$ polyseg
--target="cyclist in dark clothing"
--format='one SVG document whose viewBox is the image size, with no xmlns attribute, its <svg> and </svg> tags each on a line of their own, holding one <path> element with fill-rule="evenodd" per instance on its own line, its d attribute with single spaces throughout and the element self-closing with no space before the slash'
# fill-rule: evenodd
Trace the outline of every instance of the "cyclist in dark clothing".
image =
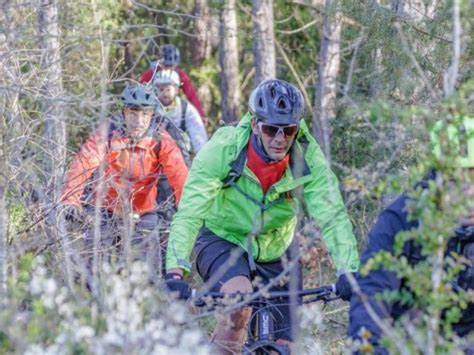
<svg viewBox="0 0 474 355">
<path fill-rule="evenodd" d="M 408 210 L 412 198 L 407 195 L 402 195 L 383 211 L 369 234 L 368 246 L 361 258 L 361 264 L 365 265 L 373 257 L 381 251 L 387 251 L 393 255 L 397 235 L 401 232 L 420 227 L 420 221 L 411 219 Z M 357 282 L 362 294 L 367 296 L 367 301 L 380 319 L 397 319 L 411 308 L 398 302 L 385 302 L 379 301 L 378 296 L 385 291 L 394 291 L 404 289 L 404 280 L 398 278 L 394 272 L 379 268 L 370 272 L 366 277 L 358 276 Z M 369 341 L 374 347 L 376 354 L 384 354 L 389 352 L 380 346 L 379 340 L 384 334 L 373 318 L 369 314 L 365 300 L 355 294 L 351 300 L 349 336 L 353 338 L 360 338 L 362 328 L 369 332 Z M 461 131 L 467 133 L 467 155 L 461 155 L 450 162 L 453 168 L 461 168 L 461 172 L 466 176 L 465 197 L 470 201 L 474 200 L 474 118 L 462 117 L 461 122 Z M 474 206 L 471 205 L 468 214 L 461 219 L 448 244 L 447 251 L 453 250 L 452 246 L 462 245 L 463 249 L 457 249 L 458 253 L 463 255 L 474 264 Z M 459 146 L 459 134 L 455 134 L 460 126 L 449 125 L 443 128 L 440 122 L 432 133 L 432 138 L 435 156 L 440 160 L 444 158 L 441 152 L 440 130 L 448 132 L 449 140 L 454 142 Z M 462 337 L 474 329 L 474 306 L 470 305 L 464 312 L 459 322 L 453 325 L 453 330 Z M 412 266 L 424 259 L 420 247 L 411 240 L 403 244 L 402 254 Z M 474 289 L 474 266 L 468 266 L 466 270 L 460 274 L 457 285 L 465 289 Z M 416 188 L 426 189 L 431 181 L 436 181 L 443 178 L 440 173 L 433 170 Z"/>
</svg>

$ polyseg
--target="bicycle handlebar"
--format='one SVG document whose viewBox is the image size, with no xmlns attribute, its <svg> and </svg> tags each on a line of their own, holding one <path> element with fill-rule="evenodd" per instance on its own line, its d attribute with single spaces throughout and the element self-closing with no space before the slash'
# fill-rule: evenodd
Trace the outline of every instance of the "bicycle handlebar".
<svg viewBox="0 0 474 355">
<path fill-rule="evenodd" d="M 316 288 L 305 289 L 296 291 L 279 291 L 262 293 L 249 302 L 254 302 L 263 299 L 268 300 L 293 296 L 297 297 L 316 296 L 315 298 L 311 299 L 311 302 L 322 300 L 330 301 L 339 298 L 336 294 L 336 288 L 334 283 Z M 215 300 L 226 298 L 233 298 L 244 302 L 246 298 L 250 299 L 259 292 L 245 293 L 239 293 L 241 292 L 233 293 L 211 292 L 200 295 L 197 289 L 192 289 L 191 299 L 195 305 L 199 306 L 205 304 L 204 299 L 209 297 Z M 334 298 L 329 296 L 334 295 Z"/>
</svg>

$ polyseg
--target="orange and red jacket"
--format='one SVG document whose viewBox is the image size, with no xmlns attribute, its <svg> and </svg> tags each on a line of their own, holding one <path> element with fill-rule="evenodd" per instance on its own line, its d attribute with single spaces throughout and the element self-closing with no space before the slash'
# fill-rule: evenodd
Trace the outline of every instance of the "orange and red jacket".
<svg viewBox="0 0 474 355">
<path fill-rule="evenodd" d="M 112 212 L 122 212 L 129 203 L 133 212 L 140 215 L 157 210 L 157 204 L 158 190 L 157 185 L 160 174 L 164 172 L 173 190 L 177 205 L 181 197 L 182 190 L 188 171 L 180 150 L 173 139 L 166 132 L 157 130 L 152 126 L 142 138 L 134 142 L 124 134 L 123 128 L 111 124 L 101 126 L 87 139 L 75 157 L 68 171 L 62 197 L 62 203 L 81 206 L 81 200 L 87 185 L 93 180 L 93 203 Z M 103 192 L 103 198 L 98 198 L 98 186 Z"/>
</svg>

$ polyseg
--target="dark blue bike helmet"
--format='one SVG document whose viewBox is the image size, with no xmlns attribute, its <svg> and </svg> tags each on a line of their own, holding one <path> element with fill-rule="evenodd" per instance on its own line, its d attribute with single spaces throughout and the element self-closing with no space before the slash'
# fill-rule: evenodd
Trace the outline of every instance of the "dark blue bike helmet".
<svg viewBox="0 0 474 355">
<path fill-rule="evenodd" d="M 278 124 L 283 125 L 294 124 L 298 124 L 304 113 L 304 99 L 302 94 L 298 88 L 291 84 L 285 81 L 276 79 L 270 79 L 262 82 L 254 89 L 249 98 L 249 109 L 251 113 L 257 117 L 257 119 L 270 124 Z"/>
<path fill-rule="evenodd" d="M 180 58 L 180 53 L 179 49 L 175 46 L 171 44 L 167 44 L 167 45 L 162 46 L 160 50 L 160 62 L 165 65 L 176 66 L 180 64 L 181 56 Z"/>
</svg>

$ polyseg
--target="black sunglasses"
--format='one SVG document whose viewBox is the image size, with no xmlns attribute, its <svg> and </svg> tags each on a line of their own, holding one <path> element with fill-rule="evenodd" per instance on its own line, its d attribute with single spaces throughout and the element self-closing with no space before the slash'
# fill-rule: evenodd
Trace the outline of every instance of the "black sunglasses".
<svg viewBox="0 0 474 355">
<path fill-rule="evenodd" d="M 281 133 L 287 138 L 292 137 L 298 132 L 299 127 L 300 126 L 296 124 L 283 126 L 279 126 L 260 122 L 261 132 L 270 137 L 274 137 Z"/>
<path fill-rule="evenodd" d="M 134 114 L 138 114 L 138 113 L 142 112 L 146 114 L 153 114 L 155 110 L 154 111 L 154 107 L 144 106 L 127 106 L 122 109 L 125 111 L 127 111 Z"/>
</svg>

